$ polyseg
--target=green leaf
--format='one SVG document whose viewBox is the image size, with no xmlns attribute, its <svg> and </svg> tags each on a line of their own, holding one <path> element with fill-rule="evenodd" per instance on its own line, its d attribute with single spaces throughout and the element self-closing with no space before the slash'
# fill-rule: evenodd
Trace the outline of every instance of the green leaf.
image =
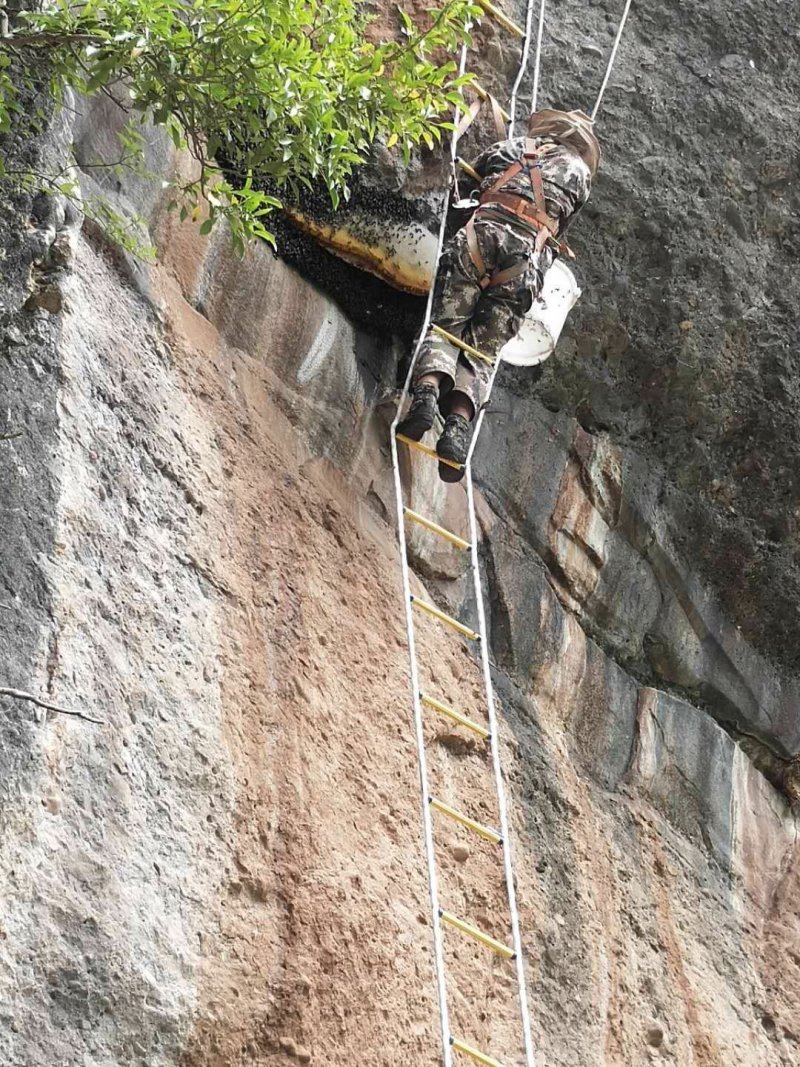
<svg viewBox="0 0 800 1067">
<path fill-rule="evenodd" d="M 445 0 L 431 10 L 399 8 L 396 38 L 377 42 L 366 32 L 370 19 L 359 0 L 282 0 L 268 3 L 216 0 L 54 0 L 43 10 L 25 12 L 26 31 L 67 38 L 86 33 L 95 43 L 79 51 L 68 46 L 48 48 L 54 97 L 61 99 L 67 86 L 128 96 L 131 124 L 120 134 L 121 170 L 146 175 L 146 137 L 131 132 L 134 123 L 164 125 L 175 150 L 189 149 L 201 181 L 176 182 L 172 211 L 180 204 L 180 218 L 195 217 L 202 233 L 211 222 L 195 210 L 205 193 L 213 214 L 225 217 L 238 252 L 252 239 L 275 240 L 259 219 L 280 207 L 279 191 L 327 187 L 334 209 L 349 196 L 348 179 L 376 140 L 400 149 L 405 161 L 420 144 L 435 151 L 445 129 L 452 129 L 452 108 L 463 104 L 459 90 L 473 79 L 459 76 L 451 56 L 469 36 L 469 27 L 482 11 L 473 0 Z M 7 55 L 0 49 L 0 130 L 8 130 L 16 93 L 7 76 Z M 120 241 L 134 240 L 120 228 Z"/>
</svg>

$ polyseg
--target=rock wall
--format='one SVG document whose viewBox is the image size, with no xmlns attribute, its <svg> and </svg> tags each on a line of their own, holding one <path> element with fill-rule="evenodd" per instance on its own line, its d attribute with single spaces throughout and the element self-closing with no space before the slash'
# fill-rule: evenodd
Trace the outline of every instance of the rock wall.
<svg viewBox="0 0 800 1067">
<path fill-rule="evenodd" d="M 439 1063 L 424 874 L 386 435 L 403 344 L 346 316 L 324 293 L 262 247 L 237 262 L 222 233 L 209 240 L 165 215 L 156 190 L 136 181 L 112 188 L 120 209 L 143 213 L 160 257 L 153 269 L 131 262 L 52 203 L 20 194 L 3 215 L 2 389 L 1 494 L 0 682 L 101 720 L 100 725 L 0 695 L 0 1064 L 144 1066 Z M 764 4 L 685 8 L 665 1 L 639 14 L 606 107 L 609 166 L 596 192 L 594 226 L 580 230 L 591 285 L 569 335 L 539 382 L 509 369 L 496 393 L 477 460 L 483 561 L 491 586 L 490 618 L 538 1062 L 561 1067 L 661 1064 L 792 1065 L 800 1060 L 800 865 L 790 805 L 798 731 L 793 536 L 788 526 L 764 541 L 771 508 L 786 520 L 794 446 L 782 409 L 757 405 L 771 373 L 796 388 L 790 339 L 795 187 L 746 175 L 769 162 L 797 167 L 784 94 L 798 81 L 794 54 L 770 47 Z M 522 1064 L 507 966 L 448 936 L 455 1026 L 509 1067 Z M 507 929 L 496 855 L 449 826 L 436 826 L 446 901 L 500 938 Z M 492 824 L 483 753 L 434 720 L 426 726 L 436 792 Z M 547 50 L 554 104 L 608 41 L 609 11 L 555 5 Z M 419 627 L 426 682 L 467 713 L 480 714 L 480 676 L 467 650 L 432 624 Z M 73 141 L 87 190 L 96 179 L 86 164 L 114 140 L 114 117 L 101 106 L 54 124 L 46 140 L 18 138 L 15 151 L 57 156 Z M 468 619 L 473 609 L 457 555 L 418 530 L 411 541 L 418 588 Z M 720 224 L 720 196 L 744 212 L 737 175 L 754 184 L 752 227 L 692 267 L 688 233 Z M 443 488 L 426 463 L 404 457 L 404 481 L 420 509 L 462 530 L 463 490 Z M 678 146 L 688 188 L 706 171 L 708 207 L 687 216 L 650 159 L 668 140 Z M 706 108 L 724 114 L 729 137 L 767 122 L 769 150 L 739 159 L 728 187 Z M 778 275 L 773 315 L 738 313 L 729 302 Z M 751 84 L 748 111 L 729 94 L 689 91 L 692 78 Z M 500 82 L 510 62 L 489 29 L 484 47 Z M 149 149 L 154 170 L 180 166 L 156 137 Z M 756 71 L 726 35 L 746 24 Z M 747 446 L 762 457 L 769 480 L 738 467 Z M 781 4 L 781 34 L 792 35 L 796 10 Z M 681 238 L 664 244 L 666 218 Z"/>
</svg>

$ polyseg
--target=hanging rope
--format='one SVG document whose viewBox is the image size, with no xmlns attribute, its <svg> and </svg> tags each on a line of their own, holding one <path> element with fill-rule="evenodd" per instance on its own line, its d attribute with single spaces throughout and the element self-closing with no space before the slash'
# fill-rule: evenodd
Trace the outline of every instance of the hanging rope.
<svg viewBox="0 0 800 1067">
<path fill-rule="evenodd" d="M 508 895 L 518 988 L 526 1067 L 536 1067 L 528 1001 L 521 927 L 516 892 L 513 851 L 500 750 L 500 736 L 491 669 L 489 642 L 486 638 L 487 631 L 478 547 L 480 537 L 476 517 L 472 468 L 472 460 L 489 402 L 502 361 L 498 358 L 492 371 L 484 403 L 478 415 L 465 463 L 472 578 L 479 623 L 479 630 L 483 638 L 480 643 L 481 663 L 488 710 L 492 761 L 497 793 L 501 832 L 504 843 L 503 856 L 505 880 Z"/>
<path fill-rule="evenodd" d="M 453 1045 L 450 1030 L 444 955 L 440 923 L 439 894 L 428 786 L 428 779 L 419 678 L 411 613 L 410 578 L 405 531 L 404 508 L 396 435 L 402 404 L 398 406 L 390 431 L 407 633 L 409 645 L 411 685 L 422 800 L 424 842 L 428 868 L 429 894 L 433 920 L 433 941 L 437 995 L 440 1012 L 443 1066 L 453 1067 Z M 486 409 L 481 409 L 466 462 L 467 490 L 470 514 L 469 519 L 472 542 L 472 568 L 482 636 L 482 664 L 491 729 L 494 733 L 491 744 L 493 769 L 496 785 L 503 840 L 504 871 L 511 921 L 526 1067 L 535 1067 L 521 933 L 516 897 L 509 824 L 500 757 L 500 745 L 486 636 L 486 627 L 477 554 L 477 528 L 471 470 L 471 459 Z M 528 64 L 534 0 L 528 0 L 527 23 L 520 64 L 512 95 L 509 120 L 513 132 L 517 94 Z M 422 326 L 404 385 L 403 396 L 408 392 L 420 352 L 431 322 L 435 285 L 431 284 Z M 435 280 L 443 247 L 450 189 L 444 194 L 433 276 Z M 458 196 L 457 155 L 459 111 L 456 107 L 454 118 L 455 129 L 450 142 L 450 159 L 453 175 L 453 186 Z M 467 49 L 462 47 L 459 75 L 465 72 Z M 537 52 L 537 70 L 540 56 L 542 32 L 541 14 Z M 489 389 L 490 393 L 499 365 L 499 360 L 494 369 Z"/>
<path fill-rule="evenodd" d="M 453 116 L 453 122 L 456 128 L 451 134 L 450 145 L 450 162 L 452 178 L 452 188 L 456 202 L 460 199 L 457 146 L 464 128 L 468 128 L 471 123 L 472 119 L 467 122 L 460 118 L 460 108 L 455 106 Z M 444 194 L 443 211 L 437 248 L 436 261 L 433 266 L 433 278 L 435 279 L 443 244 L 449 200 L 452 190 L 448 188 Z M 461 49 L 458 73 L 459 78 L 464 76 L 466 70 L 467 56 L 467 47 L 465 43 Z M 433 283 L 429 292 L 425 323 L 423 330 L 427 329 L 433 300 Z M 418 349 L 422 342 L 420 341 L 413 357 L 415 362 Z M 398 414 L 395 421 L 399 421 L 399 407 Z M 421 339 L 425 334 L 420 334 Z M 468 29 L 472 27 L 470 22 Z M 472 109 L 466 113 L 469 115 Z"/>
<path fill-rule="evenodd" d="M 528 0 L 524 42 L 517 76 L 513 86 L 509 109 L 511 116 L 508 131 L 509 139 L 513 137 L 516 119 L 517 101 L 520 86 L 527 68 L 530 51 L 530 46 L 534 0 Z M 539 39 L 539 45 L 541 41 L 541 26 L 540 24 Z M 537 47 L 537 69 L 538 63 L 539 50 Z M 546 0 L 541 0 L 543 9 Z"/>
<path fill-rule="evenodd" d="M 531 107 L 531 112 L 536 111 L 538 98 L 540 74 L 541 57 L 545 14 L 546 0 L 541 0 L 537 39 L 537 44 L 535 58 Z"/>
<path fill-rule="evenodd" d="M 621 39 L 632 3 L 632 0 L 626 0 L 625 7 L 612 49 L 607 69 L 595 104 L 591 114 L 593 122 L 597 114 L 612 71 Z"/>
<path fill-rule="evenodd" d="M 489 655 L 483 594 L 477 545 L 479 541 L 475 508 L 472 472 L 472 457 L 477 445 L 487 406 L 501 362 L 498 358 L 493 369 L 487 391 L 486 400 L 477 417 L 465 464 L 473 585 L 481 635 L 481 660 L 490 727 L 492 761 L 498 800 L 501 830 L 505 844 L 503 852 L 504 870 L 511 922 L 526 1066 L 535 1067 L 535 1063 L 524 961 L 524 956 L 513 866 L 513 854 L 500 752 L 498 723 Z M 528 0 L 525 37 L 517 77 L 513 86 L 509 109 L 511 116 L 507 137 L 513 137 L 518 93 L 528 65 L 533 15 L 535 0 Z M 541 0 L 534 75 L 534 101 L 537 93 L 542 44 L 544 13 L 546 0 Z"/>
<path fill-rule="evenodd" d="M 439 895 L 431 812 L 428 800 L 428 776 L 419 681 L 410 598 L 410 571 L 408 561 L 396 435 L 396 430 L 403 404 L 399 404 L 391 426 L 390 437 L 398 520 L 398 534 L 405 605 L 405 617 L 409 649 L 411 683 L 421 796 L 424 843 L 427 865 L 429 894 L 433 919 L 432 923 L 435 972 L 440 1019 L 440 1029 L 442 1045 L 442 1060 L 444 1067 L 453 1067 L 453 1053 L 451 1045 L 444 951 L 441 928 L 438 921 L 439 909 Z M 451 186 L 443 193 L 442 210 L 432 277 L 422 326 L 404 384 L 402 396 L 408 392 L 416 364 L 430 324 L 435 290 L 435 280 L 444 243 Z M 456 106 L 453 117 L 456 128 L 452 133 L 450 141 L 450 158 L 454 188 L 458 197 L 458 179 L 456 166 L 460 109 Z M 460 50 L 459 77 L 466 71 L 467 47 L 465 43 Z"/>
</svg>

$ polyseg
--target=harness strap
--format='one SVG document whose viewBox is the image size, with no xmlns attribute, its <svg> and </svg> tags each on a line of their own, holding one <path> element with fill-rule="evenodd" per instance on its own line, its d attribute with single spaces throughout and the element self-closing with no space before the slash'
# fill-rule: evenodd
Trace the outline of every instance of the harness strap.
<svg viewBox="0 0 800 1067">
<path fill-rule="evenodd" d="M 456 140 L 460 139 L 477 118 L 485 101 L 479 96 L 470 105 L 456 127 Z M 504 113 L 498 101 L 494 95 L 487 93 L 485 99 L 489 102 L 498 139 L 503 142 L 507 137 Z"/>
<path fill-rule="evenodd" d="M 517 161 L 504 171 L 489 189 L 482 193 L 480 198 L 481 202 L 491 198 L 492 194 L 499 190 L 514 178 L 518 174 L 523 170 L 523 162 Z"/>
<path fill-rule="evenodd" d="M 481 253 L 476 234 L 474 216 L 472 216 L 465 226 L 468 250 L 473 263 L 479 275 L 478 284 L 482 290 L 499 286 L 524 274 L 528 268 L 528 260 L 523 260 L 507 268 L 489 273 Z"/>
<path fill-rule="evenodd" d="M 524 274 L 528 268 L 528 264 L 527 260 L 523 260 L 514 265 L 494 273 L 491 278 L 487 288 L 492 288 L 506 283 Z"/>
<path fill-rule="evenodd" d="M 520 159 L 508 167 L 497 179 L 481 196 L 481 202 L 489 199 L 493 194 L 501 189 L 523 171 L 527 172 L 530 181 L 536 207 L 546 215 L 546 205 L 542 178 L 537 164 L 539 160 L 557 146 L 549 144 L 538 146 L 531 140 L 527 138 L 525 151 Z"/>
<path fill-rule="evenodd" d="M 537 210 L 546 215 L 546 202 L 544 192 L 543 181 L 540 169 L 537 167 L 532 167 L 529 172 L 529 176 L 534 196 L 534 202 Z"/>
<path fill-rule="evenodd" d="M 507 136 L 507 130 L 500 105 L 496 98 L 491 94 L 489 94 L 489 101 L 491 106 L 493 118 L 499 141 L 505 140 Z"/>
<path fill-rule="evenodd" d="M 539 252 L 548 244 L 554 250 L 572 260 L 577 259 L 575 254 L 566 241 L 558 239 L 547 226 L 540 223 L 534 217 L 517 215 L 517 219 L 522 221 L 528 226 L 537 231 L 535 241 L 535 251 Z M 515 220 L 505 212 L 500 204 L 496 205 L 499 210 L 493 210 L 495 205 L 489 204 L 480 207 L 470 221 L 474 226 L 474 219 L 481 218 L 488 218 L 504 224 L 513 224 Z M 473 257 L 473 264 L 478 265 Z"/>
<path fill-rule="evenodd" d="M 459 122 L 456 131 L 456 140 L 460 139 L 476 119 L 482 107 L 482 101 L 478 98 L 472 102 L 464 115 Z"/>
<path fill-rule="evenodd" d="M 537 253 L 542 251 L 551 236 L 548 229 L 544 226 L 542 226 L 537 234 L 535 245 L 535 250 Z"/>
<path fill-rule="evenodd" d="M 482 212 L 491 218 L 491 208 L 496 206 L 501 210 L 499 221 L 503 221 L 502 212 L 507 211 L 537 231 L 534 246 L 535 252 L 540 253 L 549 241 L 562 253 L 574 260 L 574 254 L 565 242 L 558 240 L 558 221 L 547 214 L 543 181 L 538 161 L 556 146 L 549 144 L 538 146 L 532 139 L 526 139 L 524 151 L 520 159 L 507 168 L 487 190 L 481 194 L 478 211 L 469 220 L 466 225 L 467 245 L 471 260 L 479 275 L 478 283 L 483 290 L 500 285 L 524 274 L 528 267 L 527 261 L 522 261 L 510 267 L 490 274 L 481 253 L 475 229 L 475 216 Z M 520 173 L 526 173 L 529 179 L 533 196 L 533 204 L 520 194 L 507 194 L 500 191 Z M 496 101 L 490 97 L 497 122 Z"/>
<path fill-rule="evenodd" d="M 478 283 L 483 290 L 490 284 L 491 278 L 488 272 L 480 250 L 475 231 L 474 215 L 469 218 L 465 228 L 468 250 L 472 261 L 479 275 Z"/>
<path fill-rule="evenodd" d="M 535 228 L 544 227 L 555 237 L 558 231 L 558 222 L 545 212 L 539 209 L 527 199 L 519 195 L 497 192 L 486 202 L 482 202 L 479 206 L 480 208 L 499 207 Z"/>
</svg>

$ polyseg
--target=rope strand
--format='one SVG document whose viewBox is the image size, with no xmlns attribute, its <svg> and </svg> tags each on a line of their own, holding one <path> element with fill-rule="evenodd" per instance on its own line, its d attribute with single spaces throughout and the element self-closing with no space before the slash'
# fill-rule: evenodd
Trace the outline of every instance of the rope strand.
<svg viewBox="0 0 800 1067">
<path fill-rule="evenodd" d="M 539 88 L 541 58 L 546 0 L 541 0 L 537 39 L 537 44 L 535 57 L 534 74 L 531 107 L 531 112 L 535 112 L 537 108 Z"/>
<path fill-rule="evenodd" d="M 418 754 L 424 843 L 428 869 L 428 884 L 433 924 L 433 947 L 442 1044 L 442 1060 L 444 1067 L 453 1067 L 452 1036 L 450 1032 L 445 962 L 439 916 L 439 894 L 432 821 L 429 802 L 427 764 L 413 618 L 411 611 L 411 578 L 407 552 L 403 495 L 396 432 L 402 408 L 402 402 L 397 409 L 390 432 L 405 615 L 409 651 L 411 684 L 415 731 Z M 519 1003 L 526 1067 L 535 1067 L 521 933 L 516 897 L 506 799 L 500 759 L 500 741 L 498 736 L 492 740 L 492 759 L 501 823 L 504 828 L 503 861 L 515 954 Z M 485 406 L 479 414 L 465 464 L 470 528 L 472 539 L 471 562 L 481 630 L 482 664 L 490 724 L 497 735 L 496 711 L 488 652 L 486 624 L 477 553 L 477 526 L 472 482 L 471 461 L 485 413 Z M 450 189 L 444 194 L 433 277 L 422 326 L 404 384 L 403 395 L 407 394 L 432 317 L 435 279 L 443 247 Z M 513 131 L 517 94 L 526 70 L 529 57 L 534 0 L 528 0 L 527 26 L 518 74 L 514 86 L 510 110 L 510 131 Z M 458 189 L 456 164 L 458 132 L 454 130 L 450 147 L 450 159 L 453 170 L 453 188 Z M 542 6 L 537 53 L 537 73 L 540 59 L 544 0 Z M 459 73 L 463 74 L 466 64 L 466 46 L 462 49 Z M 487 395 L 491 393 L 499 365 L 499 359 L 494 368 Z M 458 127 L 459 109 L 455 108 L 454 123 Z"/>
<path fill-rule="evenodd" d="M 519 1008 L 522 1030 L 526 1067 L 536 1067 L 528 1002 L 524 955 L 513 865 L 513 849 L 509 825 L 505 787 L 500 751 L 500 738 L 491 670 L 483 593 L 478 552 L 478 529 L 475 508 L 472 469 L 472 458 L 479 438 L 487 407 L 502 362 L 498 357 L 492 371 L 484 403 L 477 416 L 465 463 L 472 578 L 481 637 L 480 648 L 482 669 L 490 727 L 492 764 L 504 844 L 503 852 L 504 872 L 511 921 L 512 943 L 514 948 Z M 526 38 L 512 95 L 509 137 L 513 135 L 517 93 L 527 67 L 534 0 L 529 0 L 526 27 Z M 546 0 L 541 0 L 534 77 L 534 94 L 537 94 L 542 41 L 545 4 Z"/>
<path fill-rule="evenodd" d="M 402 401 L 398 406 L 390 431 L 390 440 L 395 489 L 402 582 L 410 666 L 410 674 L 421 800 L 424 845 L 427 867 L 429 896 L 431 909 L 434 964 L 441 1037 L 443 1067 L 453 1067 L 453 1054 L 450 1038 L 449 1012 L 443 940 L 439 919 L 439 894 L 432 820 L 429 802 L 428 776 L 414 626 L 411 610 L 411 586 L 406 539 L 396 431 L 402 409 Z M 451 185 L 443 193 L 441 216 L 432 278 L 423 321 L 403 388 L 403 397 L 409 390 L 415 367 L 431 321 L 436 277 L 444 243 Z M 457 157 L 458 131 L 453 130 L 450 141 L 450 156 L 454 189 L 458 189 L 456 163 Z M 460 56 L 459 77 L 465 73 L 468 48 L 463 44 Z M 460 108 L 454 108 L 454 126 L 458 126 Z"/>
<path fill-rule="evenodd" d="M 530 50 L 533 9 L 535 0 L 528 0 L 524 42 L 517 76 L 512 89 L 509 110 L 511 117 L 508 132 L 509 139 L 513 137 L 516 118 L 517 100 L 520 86 L 527 68 Z M 538 68 L 538 50 L 537 52 L 537 70 Z M 541 0 L 543 8 L 545 0 Z M 539 39 L 541 42 L 541 26 Z"/>
<path fill-rule="evenodd" d="M 591 118 L 593 122 L 596 117 L 608 83 L 616 57 L 621 39 L 632 3 L 632 0 L 626 0 L 625 7 L 615 39 L 607 68 L 594 108 L 591 113 Z"/>
</svg>

